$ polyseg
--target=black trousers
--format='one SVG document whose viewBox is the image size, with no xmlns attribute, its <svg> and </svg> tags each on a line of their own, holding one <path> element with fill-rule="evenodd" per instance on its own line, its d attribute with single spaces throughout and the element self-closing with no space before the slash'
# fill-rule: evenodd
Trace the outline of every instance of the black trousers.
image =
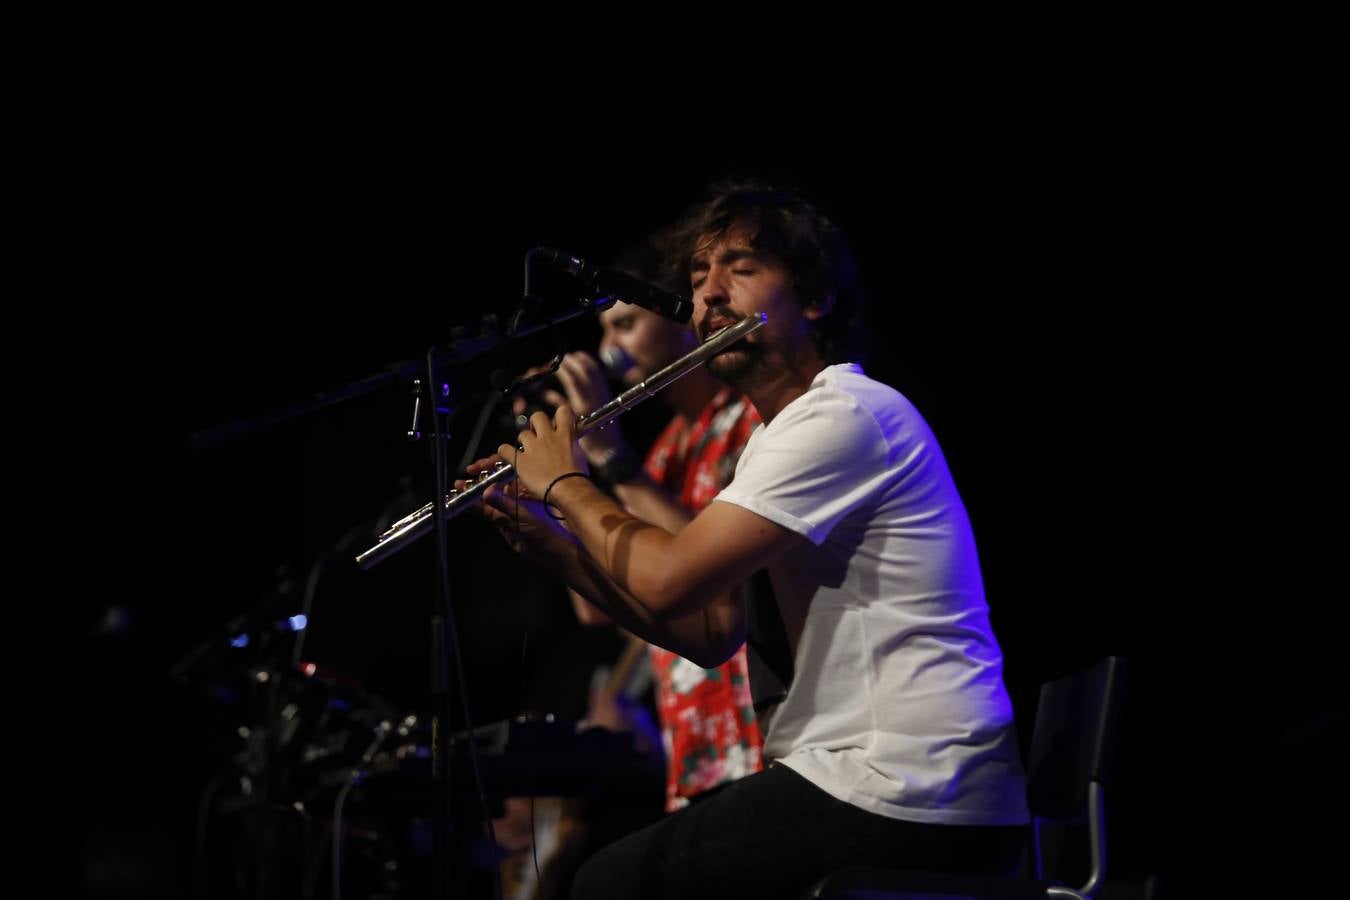
<svg viewBox="0 0 1350 900">
<path fill-rule="evenodd" d="M 1025 826 L 999 827 L 932 825 L 900 821 L 870 813 L 830 796 L 787 767 L 777 765 L 734 783 L 710 797 L 601 850 L 582 866 L 573 882 L 572 900 L 635 900 L 639 898 L 793 898 L 821 877 L 848 865 L 870 865 L 974 874 L 1006 874 L 1016 868 L 1029 832 Z"/>
</svg>

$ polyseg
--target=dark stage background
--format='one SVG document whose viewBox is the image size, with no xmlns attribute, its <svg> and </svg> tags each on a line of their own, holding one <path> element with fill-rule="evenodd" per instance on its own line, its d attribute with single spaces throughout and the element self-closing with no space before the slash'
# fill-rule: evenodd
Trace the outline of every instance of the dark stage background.
<svg viewBox="0 0 1350 900">
<path fill-rule="evenodd" d="M 239 711 L 208 697 L 194 669 L 177 685 L 168 669 L 236 617 L 257 609 L 293 611 L 317 557 L 331 553 L 310 617 L 308 656 L 406 709 L 426 709 L 431 557 L 425 545 L 364 576 L 346 560 L 377 519 L 429 497 L 425 448 L 406 443 L 407 389 L 393 388 L 199 450 L 189 436 L 220 423 L 252 419 L 420 354 L 488 311 L 506 317 L 519 299 L 524 251 L 545 244 L 603 261 L 678 214 L 712 178 L 739 172 L 789 181 L 819 200 L 854 239 L 874 302 L 876 352 L 869 371 L 914 399 L 941 438 L 974 521 L 1010 685 L 1028 730 L 1038 683 L 1108 651 L 1139 661 L 1125 788 L 1113 808 L 1117 877 L 1158 876 L 1166 897 L 1258 895 L 1277 873 L 1311 885 L 1331 876 L 1331 834 L 1343 831 L 1347 709 L 1337 626 L 1346 551 L 1343 304 L 1344 224 L 1344 24 L 1337 20 L 1123 19 L 1021 20 L 936 13 L 862 22 L 849 15 L 783 24 L 666 9 L 653 26 L 627 13 L 270 14 L 216 21 L 143 18 L 113 28 L 90 86 L 107 103 L 107 182 L 118 194 L 113 278 L 123 299 L 95 312 L 92 329 L 109 390 L 95 417 L 100 447 L 94 522 L 99 552 L 80 624 L 91 734 L 74 792 L 75 879 L 92 896 L 182 897 L 191 893 L 194 823 L 202 787 L 240 750 Z M 511 716 L 576 626 L 552 586 L 469 520 L 456 523 L 455 584 L 474 721 Z M 466 406 L 489 379 L 482 366 L 461 385 Z M 256 645 L 201 666 L 247 665 Z M 572 348 L 594 340 L 585 326 L 567 330 Z M 600 37 L 618 22 L 631 37 Z"/>
</svg>

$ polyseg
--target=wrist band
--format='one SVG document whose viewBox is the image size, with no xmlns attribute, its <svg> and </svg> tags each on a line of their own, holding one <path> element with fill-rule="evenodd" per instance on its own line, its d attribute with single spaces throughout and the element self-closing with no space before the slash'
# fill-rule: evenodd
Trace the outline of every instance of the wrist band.
<svg viewBox="0 0 1350 900">
<path fill-rule="evenodd" d="M 544 493 L 542 499 L 546 511 L 553 519 L 561 521 L 565 520 L 564 516 L 554 515 L 550 508 L 548 497 L 554 486 L 560 481 L 572 477 L 578 477 L 587 478 L 586 473 L 578 471 L 571 471 L 555 477 L 549 484 Z"/>
</svg>

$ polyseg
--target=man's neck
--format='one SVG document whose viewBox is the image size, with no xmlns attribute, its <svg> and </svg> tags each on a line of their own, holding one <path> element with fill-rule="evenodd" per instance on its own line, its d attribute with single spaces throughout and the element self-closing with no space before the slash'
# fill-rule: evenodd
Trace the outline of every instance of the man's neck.
<svg viewBox="0 0 1350 900">
<path fill-rule="evenodd" d="M 803 353 L 801 357 L 769 377 L 755 380 L 751 383 L 740 386 L 755 406 L 763 422 L 767 425 L 784 408 L 807 391 L 817 376 L 827 365 L 812 348 Z"/>
</svg>

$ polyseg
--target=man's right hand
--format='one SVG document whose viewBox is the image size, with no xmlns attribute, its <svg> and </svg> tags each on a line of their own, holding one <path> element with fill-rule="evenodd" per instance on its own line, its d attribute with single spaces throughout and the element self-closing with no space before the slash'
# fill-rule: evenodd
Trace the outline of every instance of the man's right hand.
<svg viewBox="0 0 1350 900">
<path fill-rule="evenodd" d="M 512 549 L 528 558 L 543 562 L 573 550 L 577 545 L 576 539 L 561 522 L 548 515 L 541 501 L 533 496 L 517 478 L 503 484 L 499 483 L 487 488 L 476 509 L 497 528 Z M 474 476 L 493 467 L 502 460 L 495 454 L 468 465 L 466 471 Z M 456 480 L 454 485 L 457 490 L 463 490 L 469 482 L 463 480 Z"/>
</svg>

